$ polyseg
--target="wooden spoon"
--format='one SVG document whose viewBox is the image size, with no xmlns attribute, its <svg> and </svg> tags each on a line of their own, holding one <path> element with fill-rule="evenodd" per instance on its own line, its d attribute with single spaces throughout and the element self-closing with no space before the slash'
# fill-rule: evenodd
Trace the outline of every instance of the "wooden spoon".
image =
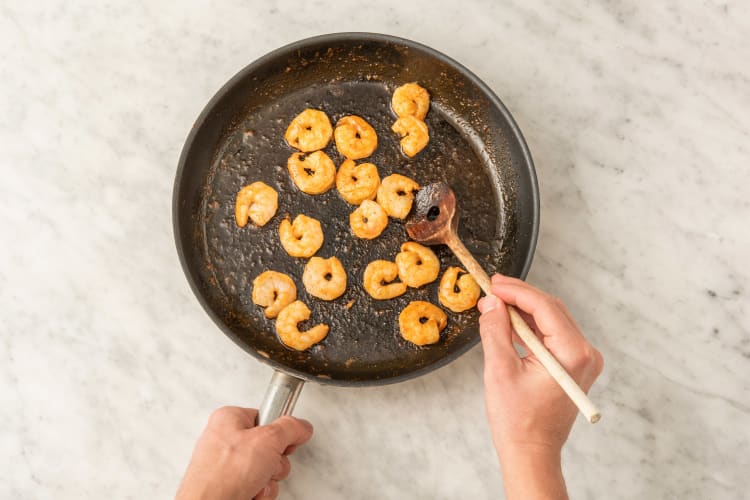
<svg viewBox="0 0 750 500">
<path fill-rule="evenodd" d="M 440 182 L 424 186 L 416 195 L 415 214 L 405 226 L 411 239 L 427 245 L 446 244 L 477 282 L 486 295 L 491 295 L 491 281 L 489 277 L 459 238 L 457 232 L 459 217 L 459 212 L 455 194 L 447 184 Z M 597 423 L 601 417 L 599 410 L 543 344 L 523 319 L 515 307 L 508 305 L 508 311 L 513 328 L 529 349 L 566 393 L 590 423 Z"/>
</svg>

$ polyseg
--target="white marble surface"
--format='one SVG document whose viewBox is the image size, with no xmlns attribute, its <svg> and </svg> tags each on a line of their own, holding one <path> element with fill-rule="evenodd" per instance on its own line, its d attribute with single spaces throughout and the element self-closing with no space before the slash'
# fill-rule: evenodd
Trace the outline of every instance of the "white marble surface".
<svg viewBox="0 0 750 500">
<path fill-rule="evenodd" d="M 578 421 L 565 452 L 565 471 L 573 498 L 744 498 L 750 464 L 750 288 L 749 253 L 750 11 L 744 2 L 552 2 L 540 0 L 505 2 L 275 2 L 10 2 L 0 5 L 0 205 L 5 228 L 0 249 L 0 498 L 170 498 L 195 440 L 212 408 L 225 404 L 257 405 L 270 373 L 220 334 L 193 298 L 178 263 L 171 233 L 170 202 L 174 170 L 184 137 L 207 99 L 239 68 L 277 46 L 318 33 L 355 30 L 385 32 L 418 40 L 451 55 L 479 74 L 505 101 L 524 131 L 537 165 L 542 197 L 542 232 L 530 281 L 564 298 L 590 338 L 606 356 L 606 371 L 592 393 L 605 413 L 599 426 Z M 501 481 L 483 415 L 480 347 L 453 364 L 421 379 L 394 386 L 357 390 L 306 386 L 297 412 L 316 424 L 315 439 L 295 456 L 293 476 L 283 485 L 282 498 L 500 498 Z"/>
</svg>

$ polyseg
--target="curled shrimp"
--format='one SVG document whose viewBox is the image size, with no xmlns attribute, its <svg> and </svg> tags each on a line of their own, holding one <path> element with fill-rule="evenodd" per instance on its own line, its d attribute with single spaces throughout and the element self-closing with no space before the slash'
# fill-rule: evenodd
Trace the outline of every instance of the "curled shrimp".
<svg viewBox="0 0 750 500">
<path fill-rule="evenodd" d="M 331 139 L 333 129 L 329 119 L 325 113 L 319 110 L 311 109 L 306 109 L 295 117 L 287 128 L 285 135 L 285 139 L 289 145 L 303 152 L 310 152 L 323 149 L 327 146 Z"/>
<path fill-rule="evenodd" d="M 409 157 L 413 157 L 421 151 L 426 146 L 429 141 L 429 131 L 425 122 L 412 116 L 403 116 L 398 118 L 392 127 L 392 131 L 398 134 L 401 138 L 400 143 L 402 151 Z"/>
<path fill-rule="evenodd" d="M 428 302 L 422 301 L 413 301 L 399 314 L 399 325 L 401 336 L 408 341 L 420 346 L 438 342 L 440 333 L 444 329 L 447 324 L 447 315 L 442 309 Z"/>
<path fill-rule="evenodd" d="M 399 174 L 393 174 L 382 179 L 380 187 L 378 189 L 376 199 L 377 203 L 381 205 L 388 215 L 392 217 L 403 219 L 407 216 L 411 209 L 414 198 L 414 192 L 420 188 L 419 184 L 409 178 Z"/>
<path fill-rule="evenodd" d="M 380 177 L 376 166 L 371 163 L 364 163 L 357 165 L 352 159 L 347 159 L 341 165 L 336 175 L 336 186 L 342 198 L 350 204 L 359 205 L 365 200 L 372 200 L 376 197 L 377 190 L 380 184 Z"/>
<path fill-rule="evenodd" d="M 440 264 L 439 259 L 431 249 L 415 242 L 406 242 L 401 245 L 401 250 L 397 255 L 395 260 L 398 267 L 399 276 L 401 280 L 411 287 L 417 288 L 435 280 L 439 274 Z"/>
<path fill-rule="evenodd" d="M 257 276 L 253 281 L 252 300 L 255 304 L 265 308 L 264 314 L 268 318 L 275 318 L 282 309 L 296 300 L 296 286 L 294 282 L 288 275 L 274 271 L 268 270 Z"/>
<path fill-rule="evenodd" d="M 319 221 L 300 213 L 291 223 L 288 218 L 282 221 L 279 227 L 279 233 L 281 244 L 290 256 L 307 258 L 315 254 L 323 244 L 324 240 L 324 236 L 321 225 Z"/>
<path fill-rule="evenodd" d="M 420 120 L 424 120 L 428 111 L 430 103 L 430 96 L 427 90 L 415 83 L 407 83 L 397 88 L 393 94 L 391 104 L 393 110 L 398 117 L 412 116 Z"/>
<path fill-rule="evenodd" d="M 402 295 L 407 290 L 407 284 L 399 281 L 394 281 L 398 276 L 398 268 L 396 264 L 392 262 L 384 260 L 376 260 L 369 263 L 364 271 L 363 280 L 363 285 L 365 289 L 371 297 L 377 300 L 387 300 Z"/>
<path fill-rule="evenodd" d="M 369 200 L 364 200 L 361 204 L 355 211 L 351 213 L 349 218 L 352 231 L 357 238 L 368 239 L 373 239 L 380 235 L 386 227 L 388 223 L 388 216 L 382 207 L 376 202 Z"/>
<path fill-rule="evenodd" d="M 290 176 L 297 187 L 305 193 L 313 195 L 321 194 L 329 190 L 333 186 L 335 181 L 336 169 L 334 163 L 326 153 L 322 151 L 316 151 L 308 154 L 304 153 L 294 153 L 289 158 L 287 164 Z"/>
<path fill-rule="evenodd" d="M 368 157 L 374 152 L 377 147 L 378 141 L 377 135 L 373 127 L 360 117 L 351 115 L 342 117 L 337 123 L 334 132 L 334 137 L 337 149 L 346 158 L 354 160 Z"/>
<path fill-rule="evenodd" d="M 459 267 L 449 267 L 444 273 L 440 281 L 438 293 L 438 297 L 441 304 L 453 312 L 463 312 L 475 306 L 480 296 L 480 287 L 472 276 Z"/>
<path fill-rule="evenodd" d="M 311 312 L 307 305 L 301 301 L 296 300 L 280 311 L 276 320 L 275 325 L 277 334 L 282 343 L 291 348 L 299 351 L 303 351 L 309 348 L 313 345 L 323 340 L 327 335 L 329 330 L 329 326 L 324 324 L 319 324 L 305 331 L 300 331 L 298 327 L 298 323 L 308 320 L 311 316 Z"/>
<path fill-rule="evenodd" d="M 346 291 L 347 279 L 346 273 L 339 259 L 334 256 L 327 259 L 319 257 L 312 257 L 307 263 L 304 270 L 302 278 L 303 283 L 307 292 L 314 296 L 323 300 L 334 300 L 340 296 Z"/>
<path fill-rule="evenodd" d="M 258 181 L 244 187 L 238 192 L 235 207 L 235 216 L 236 222 L 239 227 L 244 227 L 247 223 L 249 217 L 252 222 L 258 226 L 263 226 L 274 216 L 278 208 L 278 195 L 275 190 L 263 182 Z"/>
</svg>

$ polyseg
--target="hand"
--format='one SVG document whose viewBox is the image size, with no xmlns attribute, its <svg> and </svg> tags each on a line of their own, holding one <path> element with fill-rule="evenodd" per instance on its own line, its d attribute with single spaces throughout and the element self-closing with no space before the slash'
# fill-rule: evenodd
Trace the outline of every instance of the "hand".
<svg viewBox="0 0 750 500">
<path fill-rule="evenodd" d="M 586 341 L 567 309 L 560 300 L 545 293 L 520 280 L 497 275 L 492 278 L 492 294 L 480 300 L 480 332 L 484 349 L 485 366 L 484 371 L 487 417 L 502 469 L 508 498 L 535 498 L 530 483 L 547 490 L 538 492 L 538 497 L 555 498 L 567 498 L 560 465 L 560 453 L 577 415 L 577 409 L 533 354 L 521 359 L 513 346 L 513 342 L 524 345 L 512 330 L 506 304 L 515 306 L 543 343 L 585 392 L 589 389 L 603 369 L 602 355 Z"/>
<path fill-rule="evenodd" d="M 312 425 L 307 421 L 288 416 L 281 417 L 269 425 L 255 426 L 257 410 L 237 407 L 222 407 L 212 414 L 204 431 L 196 445 L 191 460 L 176 496 L 176 500 L 222 500 L 275 499 L 278 493 L 278 482 L 289 475 L 291 465 L 287 457 L 298 446 L 308 441 L 313 433 Z"/>
</svg>

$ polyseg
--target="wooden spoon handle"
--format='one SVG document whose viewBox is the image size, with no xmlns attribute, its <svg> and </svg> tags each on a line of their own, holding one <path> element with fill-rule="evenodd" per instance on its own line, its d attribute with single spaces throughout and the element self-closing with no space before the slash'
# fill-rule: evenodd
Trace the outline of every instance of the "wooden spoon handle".
<svg viewBox="0 0 750 500">
<path fill-rule="evenodd" d="M 508 305 L 508 311 L 513 328 L 529 349 L 537 358 L 554 379 L 561 387 L 589 422 L 594 423 L 600 421 L 601 415 L 599 410 L 545 346 L 523 319 L 515 307 Z M 491 295 L 491 282 L 490 278 L 478 262 L 463 244 L 461 240 L 455 234 L 445 242 L 471 275 L 472 275 L 486 295 Z"/>
</svg>

